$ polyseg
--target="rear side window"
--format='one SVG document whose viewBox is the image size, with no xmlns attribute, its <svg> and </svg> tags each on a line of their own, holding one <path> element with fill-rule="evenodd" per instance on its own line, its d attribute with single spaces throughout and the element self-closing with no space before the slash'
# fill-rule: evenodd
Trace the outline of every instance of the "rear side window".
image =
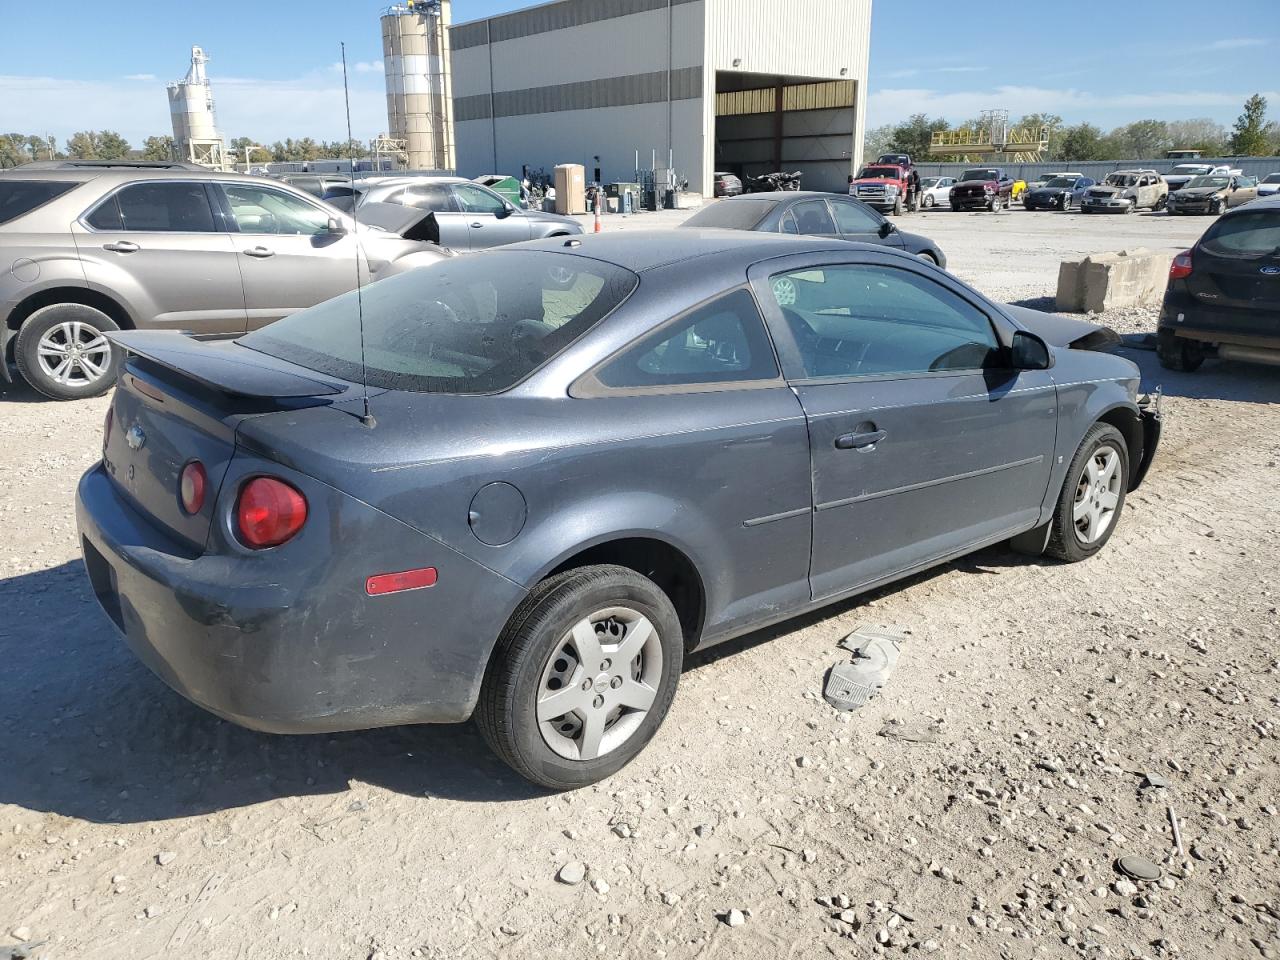
<svg viewBox="0 0 1280 960">
<path fill-rule="evenodd" d="M 771 345 L 753 298 L 746 290 L 737 290 L 701 307 L 644 339 L 600 370 L 595 377 L 606 387 L 625 388 L 724 383 L 774 379 L 779 376 Z"/>
<path fill-rule="evenodd" d="M 1200 242 L 1200 247 L 1210 254 L 1231 257 L 1253 258 L 1268 257 L 1280 260 L 1280 210 L 1243 213 L 1221 218 L 1212 225 Z"/>
<path fill-rule="evenodd" d="M 825 202 L 820 200 L 797 203 L 792 209 L 799 233 L 807 235 L 833 235 L 837 233 L 835 225 Z"/>
<path fill-rule="evenodd" d="M 454 211 L 456 209 L 451 191 L 446 186 L 438 184 L 424 184 L 406 187 L 402 194 L 398 195 L 396 202 L 415 208 L 436 212 Z"/>
<path fill-rule="evenodd" d="M 0 224 L 6 223 L 30 212 L 74 188 L 78 184 L 74 182 L 15 180 L 0 177 Z"/>
<path fill-rule="evenodd" d="M 496 251 L 446 260 L 390 278 L 291 315 L 238 340 L 244 346 L 354 383 L 366 382 L 371 386 L 411 392 L 459 394 L 491 393 L 507 389 L 550 360 L 615 309 L 638 284 L 634 273 L 596 260 L 553 253 Z M 363 302 L 363 366 L 360 331 L 361 297 Z"/>
<path fill-rule="evenodd" d="M 129 185 L 121 189 L 90 213 L 86 220 L 94 229 L 152 232 L 216 232 L 213 215 L 203 184 L 187 182 L 148 182 Z"/>
</svg>

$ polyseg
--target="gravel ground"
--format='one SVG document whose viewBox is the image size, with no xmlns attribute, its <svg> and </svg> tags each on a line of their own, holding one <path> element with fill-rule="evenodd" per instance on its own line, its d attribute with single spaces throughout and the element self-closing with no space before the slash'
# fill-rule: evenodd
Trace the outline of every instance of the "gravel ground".
<svg viewBox="0 0 1280 960">
<path fill-rule="evenodd" d="M 553 797 L 530 788 L 489 756 L 473 727 L 403 729 L 334 736 L 275 738 L 234 728 L 185 703 L 133 661 L 90 596 L 79 563 L 70 497 L 79 473 L 95 460 L 106 400 L 54 405 L 19 387 L 0 393 L 0 611 L 0 941 L 47 940 L 33 955 L 52 958 L 673 957 L 809 958 L 935 953 L 938 957 L 1280 957 L 1280 691 L 1277 660 L 1280 518 L 1280 378 L 1273 369 L 1211 362 L 1194 376 L 1159 372 L 1150 353 L 1133 351 L 1149 383 L 1164 383 L 1168 415 L 1163 451 L 1105 552 L 1081 566 L 1037 563 L 996 548 L 893 587 L 691 658 L 668 723 L 637 762 L 599 787 Z M 997 217 L 936 212 L 903 219 L 904 228 L 937 233 L 959 273 L 997 297 L 1035 301 L 1052 293 L 1058 256 L 1131 245 L 1183 247 L 1204 225 L 1143 215 L 1076 227 L 1077 217 L 1013 212 Z M 860 624 L 909 630 L 896 672 L 880 697 L 855 714 L 836 714 L 819 697 L 824 669 L 844 656 L 835 643 Z M 1163 869 L 1160 882 L 1128 882 L 1112 866 L 1124 854 L 1145 856 Z M 1153 310 L 1103 317 L 1129 333 L 1151 330 Z M 1177 819 L 1184 853 L 1176 851 L 1169 810 Z"/>
</svg>

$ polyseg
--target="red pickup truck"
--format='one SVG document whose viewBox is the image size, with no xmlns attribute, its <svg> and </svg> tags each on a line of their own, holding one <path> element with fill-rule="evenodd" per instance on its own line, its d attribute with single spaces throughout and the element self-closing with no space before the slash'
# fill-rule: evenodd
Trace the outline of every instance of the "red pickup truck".
<svg viewBox="0 0 1280 960">
<path fill-rule="evenodd" d="M 849 194 L 885 214 L 900 215 L 907 209 L 915 210 L 918 202 L 918 180 L 909 164 L 878 162 L 863 167 L 856 178 L 850 178 Z"/>
</svg>

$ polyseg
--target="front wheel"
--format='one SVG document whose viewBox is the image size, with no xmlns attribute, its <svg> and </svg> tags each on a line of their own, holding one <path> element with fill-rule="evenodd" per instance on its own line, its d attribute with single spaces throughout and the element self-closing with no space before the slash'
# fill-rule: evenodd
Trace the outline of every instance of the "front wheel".
<svg viewBox="0 0 1280 960">
<path fill-rule="evenodd" d="M 1002 202 L 1002 198 L 998 195 L 993 195 L 988 204 L 988 209 L 992 212 L 998 212 L 1001 210 Z"/>
<path fill-rule="evenodd" d="M 1072 200 L 1070 194 L 1063 194 L 1061 202 L 1061 208 L 1062 212 L 1071 212 L 1072 208 Z"/>
<path fill-rule="evenodd" d="M 625 567 L 598 565 L 564 572 L 540 584 L 514 613 L 492 655 L 481 690 L 475 719 L 493 751 L 529 781 L 556 790 L 577 789 L 605 779 L 630 762 L 656 733 L 673 700 L 681 672 L 684 646 L 680 621 L 668 597 L 651 580 Z"/>
<path fill-rule="evenodd" d="M 932 195 L 925 194 L 923 202 L 924 209 L 932 208 L 935 204 L 935 200 Z"/>
<path fill-rule="evenodd" d="M 1156 352 L 1159 363 L 1163 368 L 1180 372 L 1193 372 L 1201 366 L 1205 357 L 1204 347 L 1200 342 L 1177 336 L 1173 330 L 1167 328 L 1158 330 Z"/>
<path fill-rule="evenodd" d="M 904 212 L 904 205 L 903 200 L 900 195 L 894 202 L 893 209 L 893 216 L 901 216 Z"/>
<path fill-rule="evenodd" d="M 103 333 L 120 330 L 118 325 L 103 312 L 78 302 L 48 305 L 33 312 L 22 324 L 15 345 L 15 360 L 20 374 L 37 391 L 54 400 L 71 400 L 97 396 L 106 392 L 115 382 L 119 351 L 113 349 Z"/>
<path fill-rule="evenodd" d="M 1123 510 L 1130 470 L 1127 445 L 1123 436 L 1114 426 L 1097 422 L 1087 433 L 1072 461 L 1053 517 L 1047 553 L 1061 560 L 1075 562 L 1089 558 L 1101 550 L 1114 531 Z"/>
</svg>

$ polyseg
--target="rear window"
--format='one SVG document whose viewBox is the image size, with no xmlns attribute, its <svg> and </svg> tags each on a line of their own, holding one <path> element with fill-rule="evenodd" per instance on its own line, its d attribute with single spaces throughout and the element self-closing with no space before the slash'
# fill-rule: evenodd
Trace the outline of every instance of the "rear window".
<svg viewBox="0 0 1280 960">
<path fill-rule="evenodd" d="M 550 360 L 615 309 L 636 287 L 639 279 L 629 271 L 595 260 L 553 253 L 500 251 L 447 260 L 363 288 L 364 380 L 371 386 L 411 392 L 462 394 L 489 393 L 507 389 Z M 362 382 L 359 298 L 355 291 L 295 314 L 239 339 L 243 346 L 352 382 Z"/>
<path fill-rule="evenodd" d="M 1198 245 L 1210 254 L 1229 257 L 1255 258 L 1268 257 L 1280 259 L 1280 210 L 1267 211 L 1256 211 L 1223 217 L 1210 227 Z"/>
<path fill-rule="evenodd" d="M 13 220 L 64 194 L 79 184 L 75 182 L 26 180 L 13 180 L 0 177 L 0 224 Z"/>
<path fill-rule="evenodd" d="M 705 206 L 682 224 L 688 227 L 751 230 L 761 222 L 774 206 L 773 201 L 746 199 L 734 199 L 721 201 Z"/>
</svg>

